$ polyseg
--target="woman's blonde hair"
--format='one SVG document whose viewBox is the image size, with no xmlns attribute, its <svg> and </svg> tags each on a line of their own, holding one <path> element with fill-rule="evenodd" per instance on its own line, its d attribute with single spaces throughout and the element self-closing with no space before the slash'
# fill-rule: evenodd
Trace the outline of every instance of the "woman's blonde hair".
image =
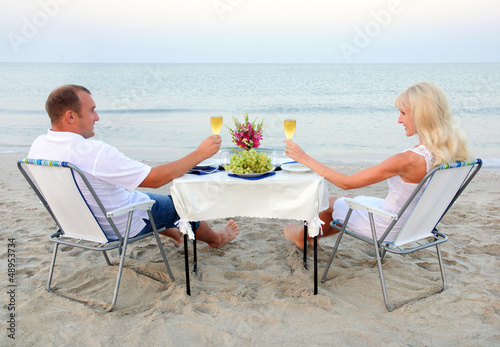
<svg viewBox="0 0 500 347">
<path fill-rule="evenodd" d="M 470 159 L 470 154 L 467 145 L 465 133 L 461 128 L 456 125 L 453 119 L 450 106 L 446 95 L 442 89 L 434 83 L 428 82 L 421 82 L 411 86 L 405 91 L 398 96 L 395 102 L 396 107 L 400 109 L 404 106 L 410 109 L 420 141 L 434 154 L 435 158 L 434 165 L 459 161 L 465 161 Z"/>
</svg>

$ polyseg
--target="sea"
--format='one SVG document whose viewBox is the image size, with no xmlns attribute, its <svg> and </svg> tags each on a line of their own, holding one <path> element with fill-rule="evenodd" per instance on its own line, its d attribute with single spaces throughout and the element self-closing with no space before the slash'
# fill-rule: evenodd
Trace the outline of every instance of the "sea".
<svg viewBox="0 0 500 347">
<path fill-rule="evenodd" d="M 225 123 L 221 133 L 224 151 L 232 151 L 233 145 L 229 131 L 234 125 L 234 117 L 241 122 L 247 112 L 251 121 L 265 121 L 264 137 L 258 150 L 266 152 L 276 151 L 283 157 L 285 135 L 282 122 L 287 118 L 297 119 L 297 127 L 293 140 L 311 155 L 321 161 L 336 163 L 375 164 L 418 143 L 417 137 L 406 137 L 403 126 L 397 123 L 399 112 L 393 104 L 397 95 L 411 85 L 421 81 L 431 81 L 442 87 L 447 94 L 457 123 L 465 129 L 470 147 L 475 156 L 483 159 L 485 167 L 500 169 L 500 63 L 462 64 L 119 64 L 55 63 L 0 63 L 0 153 L 26 154 L 32 141 L 51 127 L 44 106 L 47 96 L 55 87 L 65 84 L 78 84 L 87 87 L 92 93 L 100 119 L 95 125 L 96 137 L 116 147 L 131 158 L 158 162 L 175 160 L 196 149 L 203 139 L 211 134 L 209 120 L 212 115 L 222 115 Z"/>
</svg>

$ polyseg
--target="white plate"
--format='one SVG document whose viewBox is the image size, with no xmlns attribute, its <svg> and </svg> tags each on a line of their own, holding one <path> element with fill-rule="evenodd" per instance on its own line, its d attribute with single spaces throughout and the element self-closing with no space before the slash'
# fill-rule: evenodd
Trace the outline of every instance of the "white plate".
<svg viewBox="0 0 500 347">
<path fill-rule="evenodd" d="M 246 174 L 234 173 L 230 171 L 227 171 L 231 174 L 233 174 L 237 176 L 244 177 L 259 177 L 274 171 L 275 170 L 272 170 L 267 172 L 261 173 L 256 173 Z"/>
<path fill-rule="evenodd" d="M 284 164 L 281 166 L 282 170 L 288 171 L 291 172 L 304 172 L 311 171 L 311 169 L 304 165 L 296 163 L 291 163 L 293 164 Z"/>
<path fill-rule="evenodd" d="M 206 168 L 218 166 L 218 162 L 215 160 L 209 159 L 200 163 L 193 168 L 196 169 L 206 169 Z"/>
</svg>

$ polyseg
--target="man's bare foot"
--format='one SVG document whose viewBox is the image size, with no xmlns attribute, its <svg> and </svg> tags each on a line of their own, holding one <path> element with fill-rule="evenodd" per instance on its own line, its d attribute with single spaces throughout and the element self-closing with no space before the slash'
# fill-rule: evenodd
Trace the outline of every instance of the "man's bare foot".
<svg viewBox="0 0 500 347">
<path fill-rule="evenodd" d="M 227 224 L 221 229 L 215 232 L 218 236 L 218 241 L 209 242 L 208 244 L 212 247 L 217 248 L 222 246 L 231 241 L 239 234 L 238 229 L 239 228 L 237 224 L 234 220 L 229 220 Z"/>
<path fill-rule="evenodd" d="M 304 226 L 300 225 L 296 225 L 293 223 L 289 223 L 291 224 L 286 224 L 284 228 L 284 234 L 286 238 L 294 242 L 299 249 L 303 250 L 304 248 Z"/>
</svg>

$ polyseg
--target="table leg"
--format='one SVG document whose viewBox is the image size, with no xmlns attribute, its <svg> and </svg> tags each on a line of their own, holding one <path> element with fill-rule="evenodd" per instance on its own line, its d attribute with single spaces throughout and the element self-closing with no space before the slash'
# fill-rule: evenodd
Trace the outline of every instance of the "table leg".
<svg viewBox="0 0 500 347">
<path fill-rule="evenodd" d="M 194 266 L 193 271 L 197 276 L 197 255 L 196 238 L 196 231 L 195 226 L 196 228 L 196 223 L 192 222 L 190 222 L 194 235 L 193 244 L 193 248 Z"/>
<path fill-rule="evenodd" d="M 308 240 L 307 236 L 308 232 L 308 227 L 305 221 L 304 223 L 304 240 L 303 259 L 303 265 L 305 269 L 308 269 L 307 262 L 307 250 Z"/>
<path fill-rule="evenodd" d="M 185 264 L 186 284 L 186 289 L 187 295 L 191 295 L 190 287 L 189 272 L 188 252 L 188 238 L 187 234 L 184 234 L 184 242 L 185 260 Z"/>
<path fill-rule="evenodd" d="M 318 274 L 317 257 L 317 236 L 315 236 L 314 239 L 314 295 L 318 294 L 318 277 L 317 279 Z"/>
</svg>

